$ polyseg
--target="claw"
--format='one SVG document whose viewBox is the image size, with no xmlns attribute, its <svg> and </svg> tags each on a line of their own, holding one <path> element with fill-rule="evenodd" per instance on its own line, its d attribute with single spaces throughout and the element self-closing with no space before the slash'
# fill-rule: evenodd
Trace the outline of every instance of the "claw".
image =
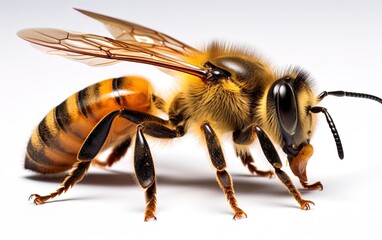
<svg viewBox="0 0 382 240">
<path fill-rule="evenodd" d="M 233 220 L 236 220 L 234 221 L 242 219 L 247 218 L 247 214 L 243 211 L 238 211 L 240 212 L 236 212 L 234 215 Z"/>
<path fill-rule="evenodd" d="M 156 221 L 157 219 L 153 212 L 149 212 L 145 214 L 145 216 L 144 221 L 147 222 L 152 221 Z"/>
<path fill-rule="evenodd" d="M 315 205 L 314 202 L 313 202 L 309 200 L 302 200 L 302 202 L 300 204 L 302 210 L 310 210 L 311 208 L 310 204 Z"/>
<path fill-rule="evenodd" d="M 33 197 L 35 197 L 36 194 L 31 194 L 28 199 L 29 202 Z"/>
<path fill-rule="evenodd" d="M 28 200 L 32 200 L 30 199 L 34 198 L 33 202 L 35 203 L 33 204 L 39 205 L 44 204 L 47 199 L 46 199 L 43 197 L 37 194 L 31 194 Z"/>
</svg>

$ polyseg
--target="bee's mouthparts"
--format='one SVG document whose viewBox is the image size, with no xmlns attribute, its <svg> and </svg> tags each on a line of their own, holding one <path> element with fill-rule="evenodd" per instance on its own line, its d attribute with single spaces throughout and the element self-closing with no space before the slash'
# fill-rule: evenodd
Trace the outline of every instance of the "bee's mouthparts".
<svg viewBox="0 0 382 240">
<path fill-rule="evenodd" d="M 313 154 L 314 150 L 312 145 L 308 143 L 309 144 L 304 145 L 295 157 L 291 158 L 288 158 L 290 166 L 291 169 L 294 175 L 298 177 L 301 181 L 306 182 L 307 180 L 306 169 L 308 161 L 311 157 Z"/>
</svg>

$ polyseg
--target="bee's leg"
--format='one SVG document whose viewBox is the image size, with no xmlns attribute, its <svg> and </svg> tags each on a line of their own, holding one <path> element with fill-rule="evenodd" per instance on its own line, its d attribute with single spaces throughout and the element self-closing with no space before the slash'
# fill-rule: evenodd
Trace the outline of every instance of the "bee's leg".
<svg viewBox="0 0 382 240">
<path fill-rule="evenodd" d="M 94 128 L 85 140 L 78 154 L 78 158 L 84 160 L 93 160 L 97 155 L 101 149 L 110 131 L 113 120 L 117 117 L 122 117 L 136 124 L 153 123 L 145 128 L 145 134 L 146 132 L 150 135 L 159 138 L 172 138 L 180 136 L 181 134 L 174 130 L 169 129 L 165 126 L 168 122 L 162 119 L 152 115 L 136 111 L 125 109 L 117 110 L 106 115 Z M 117 153 L 110 158 L 115 158 L 122 157 L 129 147 L 130 141 L 128 138 L 126 141 L 122 143 L 113 150 Z M 158 127 L 154 128 L 153 126 L 157 126 L 159 125 L 163 127 Z M 151 130 L 152 127 L 155 130 Z M 164 133 L 162 132 L 168 130 Z"/>
<path fill-rule="evenodd" d="M 253 126 L 251 125 L 246 128 L 234 131 L 233 134 L 233 140 L 235 144 L 235 148 L 237 156 L 239 156 L 244 166 L 247 166 L 248 170 L 253 174 L 255 173 L 260 176 L 266 177 L 270 177 L 271 178 L 274 173 L 271 171 L 262 171 L 258 170 L 254 163 L 254 160 L 247 146 L 248 145 L 252 143 L 255 139 L 255 135 L 252 130 Z"/>
<path fill-rule="evenodd" d="M 300 181 L 301 185 L 305 188 L 303 189 L 310 190 L 318 190 L 322 191 L 323 190 L 323 186 L 321 182 L 319 181 L 312 184 L 308 184 L 308 183 L 300 179 Z"/>
<path fill-rule="evenodd" d="M 273 171 L 269 170 L 270 171 L 264 171 L 258 170 L 258 169 L 255 164 L 254 160 L 251 154 L 247 148 L 245 151 L 241 145 L 239 151 L 237 146 L 235 146 L 237 156 L 240 157 L 241 160 L 244 166 L 247 167 L 251 174 L 255 174 L 262 177 L 267 177 L 271 178 L 273 175 L 274 174 Z"/>
<path fill-rule="evenodd" d="M 127 137 L 127 138 L 120 143 L 120 144 L 113 148 L 110 154 L 105 161 L 99 161 L 98 159 L 94 159 L 92 162 L 92 164 L 97 166 L 106 167 L 106 166 L 110 167 L 116 162 L 120 160 L 126 153 L 131 143 L 131 137 Z"/>
<path fill-rule="evenodd" d="M 59 188 L 54 192 L 48 195 L 41 196 L 37 194 L 33 194 L 29 197 L 34 199 L 34 204 L 43 204 L 48 200 L 53 198 L 65 192 L 70 188 L 74 186 L 77 182 L 81 181 L 86 173 L 92 161 L 96 156 L 101 148 L 109 132 L 112 122 L 117 115 L 118 117 L 119 111 L 116 111 L 109 114 L 102 119 L 91 132 L 85 141 L 80 150 L 77 157 L 79 162 L 74 163 L 72 169 L 69 174 L 64 180 Z"/>
<path fill-rule="evenodd" d="M 145 189 L 145 193 L 146 207 L 145 212 L 144 221 L 156 220 L 155 214 L 156 206 L 156 193 L 155 174 L 155 170 L 153 161 L 151 153 L 147 142 L 142 132 L 142 127 L 140 124 L 137 128 L 136 141 L 135 139 L 134 162 L 135 174 L 140 185 Z"/>
<path fill-rule="evenodd" d="M 256 133 L 259 139 L 262 150 L 267 159 L 275 169 L 275 173 L 288 190 L 293 196 L 300 205 L 301 209 L 306 210 L 310 210 L 310 204 L 314 204 L 313 202 L 308 200 L 304 200 L 298 190 L 294 185 L 292 181 L 289 177 L 285 172 L 281 170 L 282 164 L 277 152 L 271 141 L 264 131 L 259 127 L 255 127 L 253 129 Z"/>
<path fill-rule="evenodd" d="M 34 202 L 37 204 L 42 204 L 46 201 L 59 195 L 67 190 L 82 179 L 86 173 L 91 163 L 95 158 L 101 149 L 108 135 L 112 125 L 113 120 L 118 116 L 120 116 L 130 119 L 126 116 L 132 116 L 134 120 L 133 122 L 137 123 L 145 121 L 145 120 L 154 122 L 147 125 L 149 134 L 153 136 L 165 138 L 171 138 L 181 135 L 175 131 L 162 126 L 166 121 L 151 115 L 127 110 L 119 110 L 110 113 L 103 118 L 92 130 L 84 142 L 77 156 L 78 160 L 73 166 L 72 170 L 62 183 L 60 188 L 59 188 L 54 192 L 48 195 L 41 196 L 37 194 L 33 194 L 29 197 L 34 197 Z M 147 190 L 146 198 L 150 200 L 154 204 L 154 208 L 150 207 L 150 209 L 155 209 L 155 184 L 153 182 L 146 186 Z M 120 145 L 118 151 L 115 151 L 116 158 L 122 156 L 127 149 L 128 142 L 127 140 L 122 144 Z M 145 123 L 143 123 L 141 127 L 137 127 L 140 132 Z M 141 148 L 144 149 L 148 149 L 148 146 Z M 151 156 L 147 161 L 152 161 Z M 151 203 L 147 206 L 153 206 Z"/>
<path fill-rule="evenodd" d="M 96 157 L 108 135 L 114 118 L 118 116 L 137 124 L 137 128 L 134 153 L 134 166 L 135 172 L 138 182 L 145 190 L 146 207 L 144 220 L 147 221 L 156 219 L 155 215 L 156 205 L 156 186 L 154 165 L 151 153 L 147 142 L 144 136 L 144 133 L 157 138 L 172 138 L 179 137 L 185 133 L 181 133 L 177 130 L 173 130 L 167 127 L 166 128 L 167 121 L 152 115 L 136 111 L 125 109 L 121 109 L 123 110 L 111 112 L 99 122 L 86 139 L 78 155 L 80 159 L 92 159 Z M 126 151 L 128 144 L 128 140 L 122 144 L 120 154 L 123 155 L 123 151 Z"/>
<path fill-rule="evenodd" d="M 48 200 L 53 198 L 65 192 L 74 185 L 78 182 L 82 180 L 88 169 L 90 165 L 91 161 L 78 161 L 73 165 L 72 169 L 69 174 L 64 180 L 61 184 L 61 185 L 56 191 L 51 193 L 47 195 L 41 196 L 37 194 L 34 194 L 30 195 L 30 199 L 34 197 L 34 203 L 37 204 L 43 204 Z"/>
<path fill-rule="evenodd" d="M 174 138 L 182 136 L 184 133 L 183 131 L 175 130 L 165 127 L 166 121 L 151 115 L 145 113 L 141 113 L 128 110 L 122 110 L 121 116 L 137 124 L 137 129 L 134 154 L 134 166 L 136 175 L 138 182 L 145 190 L 146 207 L 144 220 L 147 221 L 152 220 L 156 220 L 155 214 L 156 208 L 156 185 L 154 165 L 149 147 L 144 135 L 145 134 L 158 138 Z"/>
<path fill-rule="evenodd" d="M 273 176 L 274 172 L 270 170 L 266 171 L 258 170 L 254 163 L 255 163 L 251 154 L 249 153 L 246 155 L 240 155 L 240 157 L 244 165 L 247 166 L 247 167 L 252 174 L 256 173 L 256 175 L 263 177 L 267 177 L 271 178 Z"/>
<path fill-rule="evenodd" d="M 143 133 L 147 134 L 154 137 L 161 138 L 173 138 L 181 136 L 178 131 L 167 128 L 167 127 L 155 122 L 143 122 L 137 126 L 137 131 L 135 143 L 134 162 L 134 166 L 137 179 L 139 183 L 145 190 L 146 207 L 144 220 L 147 221 L 152 220 L 156 220 L 155 214 L 156 206 L 156 186 L 154 165 L 149 147 Z"/>
<path fill-rule="evenodd" d="M 217 137 L 215 133 L 211 127 L 208 122 L 202 124 L 201 128 L 204 133 L 207 144 L 208 151 L 213 165 L 216 168 L 217 172 L 216 174 L 219 185 L 223 191 L 230 205 L 234 212 L 234 219 L 238 219 L 242 218 L 247 217 L 246 213 L 240 208 L 239 208 L 234 192 L 232 179 L 229 173 L 225 170 L 226 164 L 221 146 Z"/>
<path fill-rule="evenodd" d="M 112 112 L 107 115 L 102 119 L 98 123 L 92 130 L 85 140 L 78 154 L 78 158 L 81 160 L 87 160 L 91 161 L 91 160 L 95 159 L 102 147 L 107 138 L 112 125 L 114 119 L 119 115 L 120 111 L 117 110 Z"/>
</svg>

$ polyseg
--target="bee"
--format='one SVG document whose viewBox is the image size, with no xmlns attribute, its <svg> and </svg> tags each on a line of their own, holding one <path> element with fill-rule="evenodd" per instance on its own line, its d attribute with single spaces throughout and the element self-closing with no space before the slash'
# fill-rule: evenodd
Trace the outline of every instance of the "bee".
<svg viewBox="0 0 382 240">
<path fill-rule="evenodd" d="M 238 156 L 251 173 L 269 177 L 275 174 L 304 211 L 310 209 L 314 202 L 304 199 L 286 172 L 282 170 L 282 162 L 275 146 L 282 148 L 293 174 L 297 176 L 303 188 L 310 190 L 323 190 L 321 182 L 309 184 L 305 168 L 314 151 L 310 142 L 314 132 L 317 114 L 323 113 L 334 138 L 339 158 L 345 158 L 342 144 L 334 122 L 326 108 L 318 105 L 326 96 L 366 98 L 382 103 L 382 99 L 369 94 L 340 91 L 325 91 L 318 95 L 313 92 L 313 82 L 307 73 L 299 68 L 289 68 L 281 74 L 270 67 L 268 63 L 246 48 L 238 47 L 218 42 L 212 42 L 203 50 L 196 49 L 160 32 L 126 21 L 83 10 L 76 10 L 103 23 L 115 38 L 111 38 L 90 34 L 74 33 L 57 29 L 37 28 L 18 31 L 18 36 L 41 47 L 48 53 L 58 55 L 93 66 L 103 66 L 123 61 L 147 64 L 176 72 L 182 88 L 166 100 L 156 94 L 149 80 L 135 76 L 116 77 L 96 83 L 72 95 L 48 113 L 34 131 L 27 146 L 25 161 L 25 168 L 44 174 L 70 171 L 58 189 L 47 195 L 31 194 L 35 204 L 42 204 L 66 191 L 82 179 L 92 163 L 104 166 L 111 166 L 125 155 L 130 145 L 134 143 L 134 170 L 138 183 L 145 191 L 146 206 L 144 216 L 145 221 L 156 219 L 156 182 L 154 165 L 150 148 L 145 136 L 163 139 L 179 138 L 191 131 L 196 131 L 204 140 L 212 165 L 216 171 L 216 179 L 234 213 L 233 219 L 246 218 L 246 213 L 241 209 L 235 196 L 232 178 L 226 169 L 226 162 L 221 145 L 221 134 L 232 134 L 233 145 Z M 249 150 L 255 139 L 259 141 L 262 150 L 274 171 L 259 171 Z M 99 161 L 99 154 L 108 149 L 112 149 L 106 161 Z"/>
</svg>

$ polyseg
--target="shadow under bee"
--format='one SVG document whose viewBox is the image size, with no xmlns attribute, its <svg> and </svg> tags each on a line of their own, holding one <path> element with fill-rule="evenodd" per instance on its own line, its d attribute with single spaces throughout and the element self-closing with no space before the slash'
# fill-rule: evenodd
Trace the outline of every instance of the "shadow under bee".
<svg viewBox="0 0 382 240">
<path fill-rule="evenodd" d="M 233 174 L 234 181 L 236 192 L 239 194 L 259 196 L 257 195 L 268 196 L 288 196 L 283 187 L 278 185 L 276 178 L 266 179 L 260 177 L 242 174 Z M 83 185 L 104 186 L 127 187 L 138 187 L 135 182 L 134 176 L 129 172 L 118 171 L 107 169 L 104 173 L 94 172 L 89 172 L 80 184 Z M 159 187 L 180 187 L 202 189 L 208 189 L 208 191 L 212 191 L 220 193 L 220 189 L 213 175 L 209 177 L 184 178 L 180 178 L 176 176 L 168 176 L 168 174 L 158 174 L 157 177 Z M 65 175 L 46 175 L 44 176 L 36 174 L 32 174 L 24 177 L 25 179 L 41 182 L 61 183 Z"/>
</svg>

